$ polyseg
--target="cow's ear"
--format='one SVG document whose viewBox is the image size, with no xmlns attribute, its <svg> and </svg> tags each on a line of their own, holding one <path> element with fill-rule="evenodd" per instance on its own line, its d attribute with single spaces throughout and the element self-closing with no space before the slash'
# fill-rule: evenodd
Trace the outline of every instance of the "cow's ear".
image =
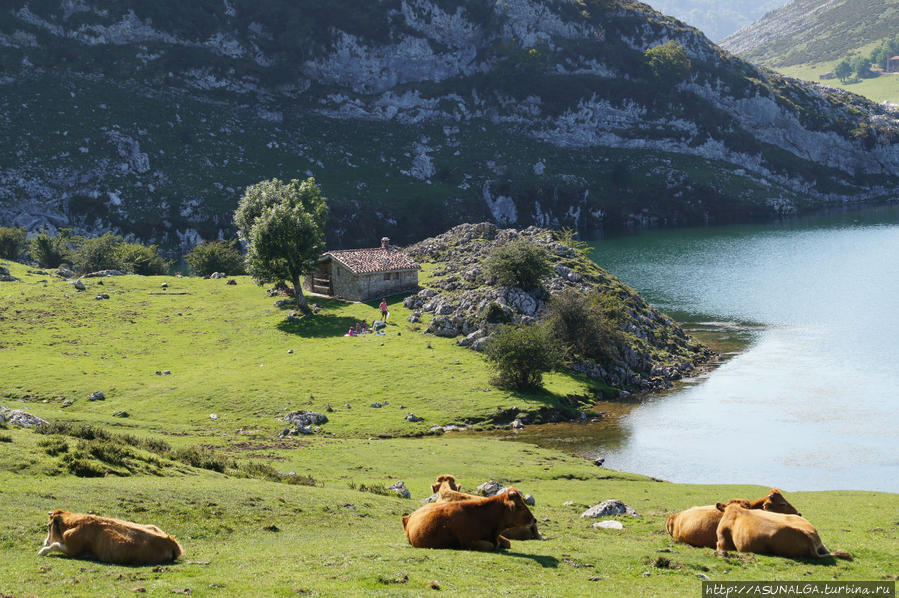
<svg viewBox="0 0 899 598">
<path fill-rule="evenodd" d="M 724 512 L 726 507 L 723 503 L 719 502 L 717 502 L 715 506 L 716 506 L 717 510 Z"/>
<path fill-rule="evenodd" d="M 520 497 L 520 495 L 518 491 L 514 489 L 512 489 L 507 492 L 507 494 L 510 498 L 515 499 L 516 497 Z"/>
</svg>

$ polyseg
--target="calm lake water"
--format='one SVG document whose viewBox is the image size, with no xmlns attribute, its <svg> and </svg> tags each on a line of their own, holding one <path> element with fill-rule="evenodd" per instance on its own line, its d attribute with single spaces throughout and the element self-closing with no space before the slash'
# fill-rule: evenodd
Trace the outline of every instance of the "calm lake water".
<svg viewBox="0 0 899 598">
<path fill-rule="evenodd" d="M 792 490 L 858 489 L 899 492 L 899 207 L 888 207 L 775 225 L 668 230 L 594 242 L 594 260 L 645 295 L 650 302 L 695 330 L 704 329 L 731 343 L 718 345 L 728 354 L 724 363 L 705 377 L 635 406 L 604 404 L 599 408 L 614 415 L 601 425 L 558 428 L 554 445 L 569 443 L 577 453 L 604 456 L 608 467 L 646 474 L 673 481 L 699 483 L 752 483 Z"/>
</svg>

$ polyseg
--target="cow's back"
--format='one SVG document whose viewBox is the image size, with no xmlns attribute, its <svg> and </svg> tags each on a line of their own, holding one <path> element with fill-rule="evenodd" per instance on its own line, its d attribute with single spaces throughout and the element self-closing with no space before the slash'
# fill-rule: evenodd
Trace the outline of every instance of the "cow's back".
<svg viewBox="0 0 899 598">
<path fill-rule="evenodd" d="M 696 506 L 676 514 L 669 515 L 666 525 L 670 534 L 675 541 L 687 543 L 694 546 L 714 548 L 716 544 L 716 530 L 724 514 L 713 505 L 708 506 Z"/>
<path fill-rule="evenodd" d="M 63 536 L 65 544 L 70 550 L 69 556 L 92 558 L 103 562 L 119 564 L 154 564 L 174 561 L 184 553 L 177 541 L 154 525 L 144 525 L 110 518 L 82 515 L 68 524 Z"/>
<path fill-rule="evenodd" d="M 771 554 L 790 557 L 816 557 L 821 541 L 814 526 L 801 516 L 775 513 L 760 510 L 728 509 L 722 519 L 719 530 L 729 534 L 731 542 L 736 550 L 743 552 L 750 552 L 762 554 Z"/>
</svg>

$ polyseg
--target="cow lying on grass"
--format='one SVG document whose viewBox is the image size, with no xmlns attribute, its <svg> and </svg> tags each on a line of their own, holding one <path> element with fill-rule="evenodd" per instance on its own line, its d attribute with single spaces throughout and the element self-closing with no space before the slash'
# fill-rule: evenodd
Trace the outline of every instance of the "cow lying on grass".
<svg viewBox="0 0 899 598">
<path fill-rule="evenodd" d="M 484 497 L 461 492 L 461 486 L 456 483 L 454 476 L 447 474 L 441 474 L 432 486 L 432 491 L 438 495 L 436 504 L 480 499 Z M 537 528 L 536 519 L 531 525 L 512 527 L 501 531 L 501 541 L 505 539 L 502 547 L 509 548 L 508 540 L 523 540 L 542 539 Z"/>
<path fill-rule="evenodd" d="M 183 554 L 182 548 L 175 539 L 153 525 L 146 525 L 93 515 L 56 510 L 49 513 L 48 535 L 38 555 L 44 556 L 54 551 L 60 552 L 74 558 L 85 558 L 113 564 L 156 564 L 174 561 Z"/>
<path fill-rule="evenodd" d="M 502 531 L 510 528 L 534 525 L 536 521 L 519 491 L 513 487 L 506 492 L 492 497 L 426 505 L 402 519 L 407 538 L 412 546 L 419 548 L 460 548 L 486 551 L 509 547 L 509 542 L 500 535 Z"/>
<path fill-rule="evenodd" d="M 678 513 L 668 515 L 666 523 L 667 530 L 675 541 L 687 543 L 699 547 L 715 548 L 717 541 L 717 529 L 723 515 L 715 505 L 693 507 Z M 772 489 L 767 496 L 752 502 L 744 499 L 732 499 L 728 504 L 737 502 L 749 509 L 756 509 L 778 513 L 799 515 L 798 511 L 785 499 L 780 490 Z"/>
<path fill-rule="evenodd" d="M 825 548 L 814 526 L 801 516 L 748 509 L 738 502 L 732 502 L 726 505 L 717 502 L 716 508 L 723 514 L 717 529 L 717 554 L 726 555 L 726 550 L 776 555 L 795 558 L 820 558 L 835 557 L 852 560 L 852 556 L 848 552 L 841 550 L 832 552 Z"/>
</svg>

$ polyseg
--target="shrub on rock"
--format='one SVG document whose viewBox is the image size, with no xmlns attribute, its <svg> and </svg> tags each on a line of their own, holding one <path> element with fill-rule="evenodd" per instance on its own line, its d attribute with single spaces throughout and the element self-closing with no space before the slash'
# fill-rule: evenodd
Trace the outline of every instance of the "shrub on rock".
<svg viewBox="0 0 899 598">
<path fill-rule="evenodd" d="M 514 390 L 533 390 L 542 387 L 542 375 L 561 366 L 563 355 L 559 346 L 545 325 L 518 326 L 504 325 L 497 330 L 486 344 L 487 359 L 492 363 L 495 373 L 492 382 L 498 386 Z"/>
<path fill-rule="evenodd" d="M 523 289 L 534 289 L 539 287 L 541 278 L 551 273 L 551 264 L 546 251 L 542 246 L 530 241 L 520 239 L 505 244 L 493 250 L 485 261 L 486 276 L 495 278 L 500 285 L 504 286 L 519 287 Z"/>
</svg>

